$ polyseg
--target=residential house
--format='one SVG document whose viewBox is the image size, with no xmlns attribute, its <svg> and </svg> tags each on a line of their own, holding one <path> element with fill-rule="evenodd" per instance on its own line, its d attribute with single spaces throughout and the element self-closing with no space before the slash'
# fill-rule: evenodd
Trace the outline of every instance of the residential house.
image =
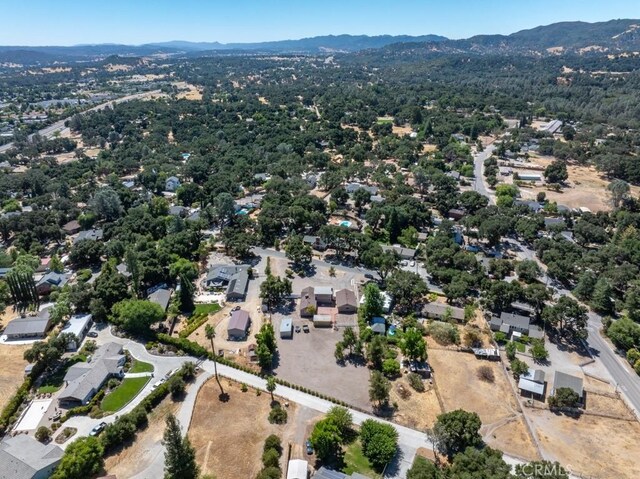
<svg viewBox="0 0 640 479">
<path fill-rule="evenodd" d="M 447 217 L 452 220 L 459 220 L 463 218 L 466 214 L 464 210 L 456 208 L 452 208 L 454 209 L 450 209 L 447 213 Z"/>
<path fill-rule="evenodd" d="M 492 331 L 500 331 L 504 333 L 508 336 L 511 335 L 513 336 L 526 335 L 532 338 L 537 338 L 539 339 L 543 337 L 543 331 L 537 326 L 530 324 L 531 320 L 529 317 L 507 312 L 502 312 L 500 317 L 492 317 L 489 324 Z"/>
<path fill-rule="evenodd" d="M 132 275 L 128 270 L 128 266 L 124 263 L 118 263 L 120 264 L 116 265 L 116 270 L 122 275 L 126 278 L 128 278 L 132 276 Z"/>
<path fill-rule="evenodd" d="M 258 173 L 253 175 L 254 180 L 262 182 L 266 182 L 266 181 L 270 180 L 271 177 L 272 176 L 267 173 Z"/>
<path fill-rule="evenodd" d="M 45 256 L 41 258 L 40 257 L 40 262 L 35 271 L 35 272 L 40 273 L 44 272 L 49 271 L 50 267 L 51 257 L 49 256 Z"/>
<path fill-rule="evenodd" d="M 230 320 L 227 328 L 227 332 L 229 340 L 241 340 L 246 339 L 249 330 L 250 324 L 250 317 L 248 312 L 244 310 L 240 309 L 232 312 Z"/>
<path fill-rule="evenodd" d="M 135 184 L 135 181 L 133 180 L 124 180 L 126 181 L 122 181 L 123 188 L 130 189 L 134 188 Z"/>
<path fill-rule="evenodd" d="M 280 331 L 280 337 L 283 339 L 289 339 L 293 337 L 293 327 L 292 320 L 290 317 L 286 317 L 281 320 L 279 331 Z"/>
<path fill-rule="evenodd" d="M 345 189 L 348 194 L 352 194 L 360 189 L 364 189 L 372 195 L 377 195 L 379 191 L 379 188 L 375 186 L 364 185 L 360 183 L 355 182 L 353 183 L 349 183 L 345 185 Z"/>
<path fill-rule="evenodd" d="M 248 287 L 249 279 L 249 272 L 247 268 L 242 268 L 237 274 L 233 275 L 229 281 L 226 292 L 226 299 L 229 301 L 240 301 L 245 299 L 246 293 Z"/>
<path fill-rule="evenodd" d="M 521 375 L 519 379 L 518 386 L 521 395 L 544 401 L 545 383 L 545 372 L 542 370 L 530 370 L 526 373 Z"/>
<path fill-rule="evenodd" d="M 314 474 L 312 479 L 369 479 L 368 477 L 356 472 L 355 472 L 350 475 L 341 472 L 326 468 L 322 465 Z"/>
<path fill-rule="evenodd" d="M 415 258 L 417 252 L 415 249 L 402 247 L 398 245 L 388 246 L 390 245 L 382 245 L 381 247 L 383 251 L 391 251 L 396 253 L 401 259 L 406 260 L 410 260 Z"/>
<path fill-rule="evenodd" d="M 147 300 L 153 303 L 157 304 L 162 308 L 163 312 L 166 312 L 172 295 L 172 291 L 165 287 L 161 287 L 156 289 L 148 295 Z"/>
<path fill-rule="evenodd" d="M 323 251 L 327 249 L 327 245 L 319 236 L 305 235 L 303 238 L 304 243 L 308 244 L 315 250 L 319 251 Z"/>
<path fill-rule="evenodd" d="M 170 192 L 174 192 L 179 188 L 180 184 L 181 184 L 179 179 L 175 176 L 168 177 L 165 183 L 165 191 Z"/>
<path fill-rule="evenodd" d="M 69 333 L 72 334 L 74 339 L 67 344 L 67 351 L 76 351 L 80 346 L 92 324 L 92 314 L 80 314 L 78 315 L 73 315 L 66 323 L 60 333 L 61 334 Z"/>
<path fill-rule="evenodd" d="M 540 127 L 540 131 L 548 133 L 553 135 L 554 134 L 558 133 L 563 125 L 562 121 L 555 119 L 557 120 L 552 120 L 545 124 Z"/>
<path fill-rule="evenodd" d="M 31 339 L 44 338 L 49 330 L 51 325 L 51 321 L 49 313 L 50 309 L 44 309 L 35 316 L 28 316 L 16 318 L 8 323 L 2 333 L 9 340 Z"/>
<path fill-rule="evenodd" d="M 533 182 L 541 182 L 542 180 L 542 175 L 537 173 L 531 173 L 519 172 L 517 173 L 518 177 L 518 180 L 522 181 Z"/>
<path fill-rule="evenodd" d="M 301 317 L 312 317 L 317 311 L 317 303 L 313 286 L 308 286 L 301 291 L 301 296 L 300 300 L 299 313 Z"/>
<path fill-rule="evenodd" d="M 457 171 L 450 171 L 445 173 L 445 175 L 449 177 L 455 179 L 453 180 L 459 181 L 461 176 L 459 172 Z"/>
<path fill-rule="evenodd" d="M 39 295 L 48 295 L 54 288 L 61 288 L 69 281 L 70 277 L 68 274 L 64 273 L 49 272 L 44 275 L 36 284 L 36 290 Z"/>
<path fill-rule="evenodd" d="M 351 314 L 356 313 L 358 305 L 355 293 L 349 289 L 342 289 L 335 292 L 335 298 L 336 306 L 338 313 L 345 314 Z"/>
<path fill-rule="evenodd" d="M 510 167 L 500 166 L 499 167 L 499 174 L 502 176 L 508 176 L 512 174 L 512 170 Z"/>
<path fill-rule="evenodd" d="M 550 395 L 555 395 L 558 389 L 563 388 L 568 388 L 572 390 L 577 393 L 582 402 L 584 394 L 583 380 L 582 378 L 565 373 L 560 371 L 556 371 L 554 377 L 553 388 Z"/>
<path fill-rule="evenodd" d="M 103 229 L 92 229 L 88 230 L 80 231 L 78 235 L 74 240 L 74 245 L 80 241 L 85 240 L 97 241 L 102 240 L 104 233 Z"/>
<path fill-rule="evenodd" d="M 391 311 L 393 306 L 393 299 L 390 294 L 385 291 L 380 292 L 383 302 L 383 313 L 388 315 Z M 363 295 L 362 295 L 359 302 L 361 307 L 364 304 L 365 300 L 365 296 Z"/>
<path fill-rule="evenodd" d="M 171 216 L 181 217 L 183 218 L 187 216 L 189 212 L 189 208 L 183 207 L 185 206 L 175 205 L 171 205 L 173 206 L 169 207 L 168 214 Z"/>
<path fill-rule="evenodd" d="M 243 270 L 248 269 L 249 265 L 230 265 L 218 264 L 210 267 L 208 271 L 207 275 L 203 281 L 203 287 L 208 289 L 221 288 L 227 286 L 234 276 L 239 274 Z"/>
<path fill-rule="evenodd" d="M 551 218 L 549 217 L 544 219 L 545 228 L 548 229 L 554 228 L 554 229 L 558 228 L 565 229 L 567 228 L 567 224 L 563 218 Z"/>
<path fill-rule="evenodd" d="M 99 347 L 94 354 L 91 362 L 82 362 L 74 364 L 68 369 L 64 378 L 65 388 L 58 398 L 59 403 L 67 407 L 73 407 L 87 404 L 106 382 L 110 377 L 123 377 L 123 368 L 126 358 L 123 352 L 122 345 L 112 342 Z"/>
<path fill-rule="evenodd" d="M 384 197 L 380 195 L 372 195 L 370 198 L 370 202 L 373 203 L 383 203 L 384 201 Z"/>
<path fill-rule="evenodd" d="M 46 479 L 50 477 L 60 462 L 64 453 L 60 447 L 52 443 L 46 445 L 27 435 L 18 435 L 11 437 L 6 437 L 0 444 L 0 479 Z"/>
<path fill-rule="evenodd" d="M 459 321 L 463 321 L 465 317 L 464 313 L 464 309 L 451 306 L 447 304 L 434 302 L 430 302 L 423 306 L 422 310 L 422 314 L 427 318 L 441 320 L 449 318 Z"/>
<path fill-rule="evenodd" d="M 62 228 L 65 233 L 65 234 L 70 235 L 76 234 L 81 230 L 81 226 L 77 220 L 74 220 L 67 222 Z"/>
<path fill-rule="evenodd" d="M 333 306 L 334 298 L 334 291 L 332 287 L 324 286 L 319 286 L 314 288 L 315 297 L 317 304 L 322 305 L 329 305 Z"/>
</svg>

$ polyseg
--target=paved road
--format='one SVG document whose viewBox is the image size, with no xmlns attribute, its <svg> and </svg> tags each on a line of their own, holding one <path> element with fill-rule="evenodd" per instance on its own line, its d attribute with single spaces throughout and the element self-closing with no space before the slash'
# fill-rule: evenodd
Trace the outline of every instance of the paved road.
<svg viewBox="0 0 640 479">
<path fill-rule="evenodd" d="M 611 346 L 601 335 L 602 317 L 593 311 L 589 311 L 588 335 L 587 342 L 594 357 L 602 363 L 610 375 L 636 412 L 640 417 L 640 378 L 618 354 L 613 350 Z M 474 172 L 475 176 L 474 187 L 475 191 L 489 198 L 490 204 L 494 204 L 495 200 L 488 188 L 484 176 L 484 162 L 495 149 L 494 145 L 489 145 L 485 150 L 474 157 Z M 533 250 L 523 243 L 513 239 L 508 239 L 507 242 L 517 245 L 521 258 L 537 261 L 545 271 L 547 267 L 541 263 Z M 576 299 L 571 292 L 556 284 L 544 273 L 541 279 L 554 291 L 554 297 L 567 296 Z"/>
<path fill-rule="evenodd" d="M 146 92 L 130 95 L 109 101 L 96 106 L 82 112 L 79 114 L 85 114 L 89 112 L 99 111 L 114 103 L 118 104 L 124 102 L 142 98 L 160 93 L 160 90 L 155 90 L 150 92 Z M 64 124 L 68 118 L 65 118 L 54 123 L 42 129 L 37 132 L 40 136 L 48 138 L 52 137 L 56 132 L 63 133 L 67 129 Z M 13 147 L 13 142 L 0 146 L 0 153 L 4 153 Z M 30 140 L 36 133 L 29 135 Z"/>
<path fill-rule="evenodd" d="M 489 189 L 485 180 L 484 173 L 485 168 L 484 165 L 485 160 L 490 157 L 495 149 L 495 145 L 490 144 L 481 152 L 477 153 L 474 157 L 474 190 L 479 193 L 489 198 L 489 204 L 495 204 L 495 201 Z"/>
</svg>

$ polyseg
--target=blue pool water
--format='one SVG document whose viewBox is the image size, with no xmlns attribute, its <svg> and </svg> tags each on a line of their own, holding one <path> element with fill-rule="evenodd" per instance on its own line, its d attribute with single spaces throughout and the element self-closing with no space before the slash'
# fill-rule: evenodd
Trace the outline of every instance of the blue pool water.
<svg viewBox="0 0 640 479">
<path fill-rule="evenodd" d="M 339 223 L 339 225 L 343 227 L 348 228 L 351 226 L 351 221 L 344 220 Z"/>
</svg>

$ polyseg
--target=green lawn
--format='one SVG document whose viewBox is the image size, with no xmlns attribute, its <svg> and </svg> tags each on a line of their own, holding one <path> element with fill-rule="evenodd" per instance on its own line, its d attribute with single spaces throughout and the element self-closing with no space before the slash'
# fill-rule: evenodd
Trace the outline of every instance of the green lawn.
<svg viewBox="0 0 640 479">
<path fill-rule="evenodd" d="M 103 411 L 110 412 L 115 412 L 119 410 L 131 401 L 144 387 L 151 378 L 149 377 L 141 377 L 137 378 L 125 378 L 120 385 L 103 399 L 100 407 Z"/>
<path fill-rule="evenodd" d="M 217 303 L 214 303 L 210 304 L 199 304 L 195 305 L 194 315 L 205 314 L 211 314 L 216 312 L 220 310 L 221 306 Z"/>
<path fill-rule="evenodd" d="M 56 373 L 45 378 L 38 389 L 38 394 L 53 393 L 59 390 L 62 386 L 64 381 L 63 380 L 68 370 L 74 363 L 87 361 L 85 356 L 77 355 L 68 359 L 64 366 L 57 370 Z"/>
<path fill-rule="evenodd" d="M 377 122 L 379 124 L 393 124 L 394 119 L 392 118 L 382 117 L 378 117 Z"/>
<path fill-rule="evenodd" d="M 152 364 L 136 360 L 134 360 L 128 372 L 130 373 L 134 373 L 153 372 L 154 368 Z"/>
<path fill-rule="evenodd" d="M 515 342 L 516 348 L 519 352 L 524 353 L 526 350 L 526 345 L 520 342 L 516 341 Z"/>
<path fill-rule="evenodd" d="M 349 475 L 355 472 L 359 473 L 373 479 L 382 479 L 381 475 L 374 471 L 367 458 L 363 454 L 362 447 L 360 441 L 355 441 L 347 446 L 345 450 L 344 461 L 346 465 L 342 470 L 342 472 Z"/>
</svg>

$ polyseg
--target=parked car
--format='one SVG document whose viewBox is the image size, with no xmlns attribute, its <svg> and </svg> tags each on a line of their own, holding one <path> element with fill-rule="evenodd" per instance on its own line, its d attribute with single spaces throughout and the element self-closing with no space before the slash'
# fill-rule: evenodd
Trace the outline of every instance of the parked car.
<svg viewBox="0 0 640 479">
<path fill-rule="evenodd" d="M 97 425 L 91 430 L 90 435 L 91 436 L 96 436 L 100 434 L 104 429 L 107 425 L 106 422 L 101 422 L 101 423 Z"/>
<path fill-rule="evenodd" d="M 368 279 L 372 279 L 373 281 L 374 277 L 373 274 L 369 273 L 365 273 L 367 274 L 364 274 L 364 278 Z"/>
<path fill-rule="evenodd" d="M 241 306 L 235 306 L 232 310 L 232 312 L 237 311 L 241 309 Z"/>
<path fill-rule="evenodd" d="M 310 441 L 311 440 L 306 440 L 305 447 L 306 445 L 306 451 L 308 455 L 312 455 L 314 452 L 312 445 Z"/>
<path fill-rule="evenodd" d="M 302 327 L 302 328 L 305 333 L 309 333 L 310 329 L 309 331 L 309 326 L 305 324 Z"/>
<path fill-rule="evenodd" d="M 414 262 L 416 261 L 411 260 L 413 261 L 410 261 L 409 265 L 410 267 L 414 267 L 416 263 Z"/>
<path fill-rule="evenodd" d="M 294 329 L 296 333 L 300 333 L 301 331 L 301 327 L 298 325 L 296 325 Z"/>
<path fill-rule="evenodd" d="M 87 336 L 92 338 L 96 338 L 98 337 L 98 333 L 94 331 L 91 331 L 87 333 Z"/>
</svg>

